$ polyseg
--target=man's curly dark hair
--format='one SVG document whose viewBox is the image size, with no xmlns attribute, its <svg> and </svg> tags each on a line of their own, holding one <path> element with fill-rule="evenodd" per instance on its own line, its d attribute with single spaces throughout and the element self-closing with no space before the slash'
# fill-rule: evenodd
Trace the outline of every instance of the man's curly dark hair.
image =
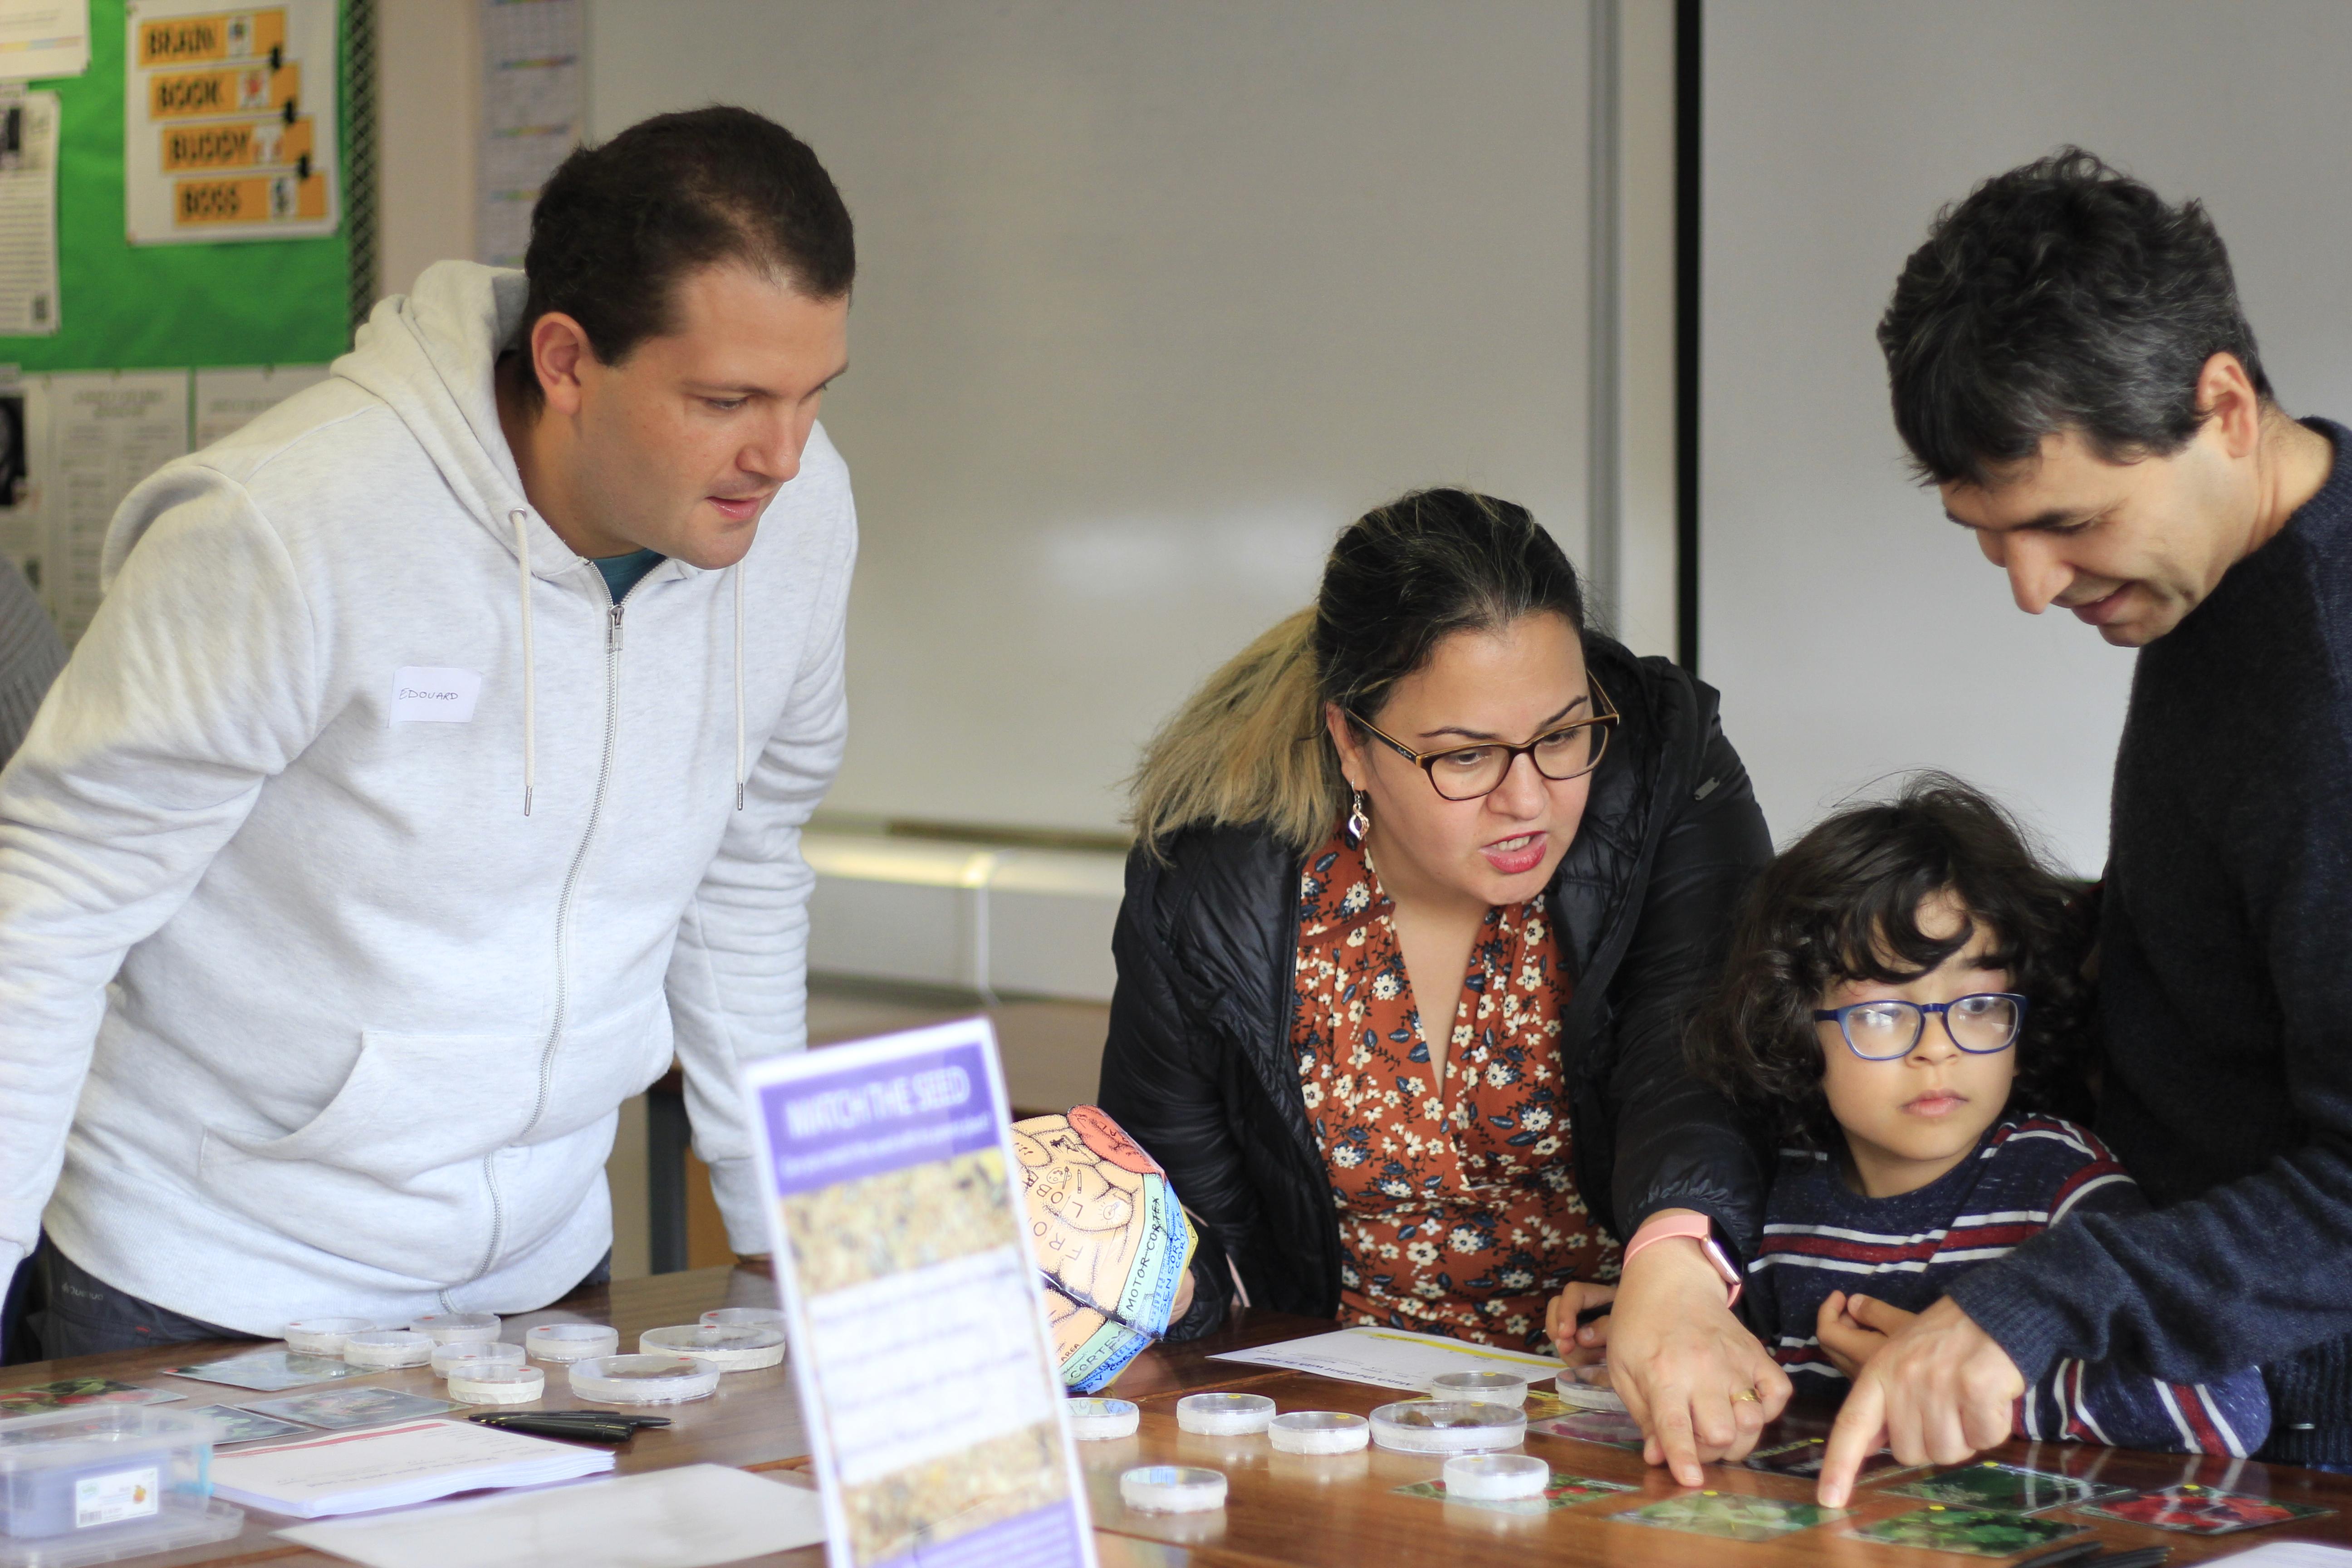
<svg viewBox="0 0 2352 1568">
<path fill-rule="evenodd" d="M 1847 807 L 1823 820 L 1778 858 L 1755 884 L 1738 920 L 1721 981 L 1695 1019 L 1687 1042 L 1695 1070 L 1790 1145 L 1836 1152 L 1844 1147 L 1823 1088 L 1823 1047 L 1812 1014 L 1833 986 L 1852 978 L 1899 984 L 1932 970 L 1986 931 L 1993 938 L 1987 966 L 2008 972 L 2011 989 L 2028 997 L 2009 1110 L 2084 1117 L 2089 1109 L 2085 1076 L 2089 989 L 2081 973 L 2092 932 L 2076 887 L 2043 864 L 2011 816 L 1986 796 L 1948 774 L 1915 775 L 1891 801 Z M 1950 893 L 1966 913 L 1962 928 L 1939 940 L 1920 930 L 1921 906 L 1939 893 Z"/>
</svg>

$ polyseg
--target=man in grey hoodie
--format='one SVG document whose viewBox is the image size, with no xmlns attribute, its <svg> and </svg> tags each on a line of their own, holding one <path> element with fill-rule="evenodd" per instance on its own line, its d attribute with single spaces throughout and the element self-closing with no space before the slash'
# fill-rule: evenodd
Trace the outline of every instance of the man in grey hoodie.
<svg viewBox="0 0 2352 1568">
<path fill-rule="evenodd" d="M 50 1357 L 227 1332 L 271 1337 L 292 1318 L 536 1309 L 594 1272 L 611 1243 L 604 1172 L 620 1103 L 680 1059 L 697 1137 L 738 1251 L 758 1251 L 765 1232 L 734 1075 L 741 1059 L 803 1047 L 807 870 L 798 832 L 835 773 L 845 731 L 842 632 L 856 532 L 846 469 L 815 420 L 822 391 L 843 370 L 854 251 L 849 215 L 810 150 L 757 114 L 719 107 L 648 121 L 566 162 L 541 195 L 522 273 L 445 262 L 378 307 L 329 380 L 138 487 L 111 526 L 106 600 L 0 784 L 0 1274 L 29 1254 L 30 1328 Z"/>
</svg>

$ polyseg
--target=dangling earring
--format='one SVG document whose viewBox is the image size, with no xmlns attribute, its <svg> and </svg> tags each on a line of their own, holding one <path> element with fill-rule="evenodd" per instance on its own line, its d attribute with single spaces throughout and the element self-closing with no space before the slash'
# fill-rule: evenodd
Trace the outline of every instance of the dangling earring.
<svg viewBox="0 0 2352 1568">
<path fill-rule="evenodd" d="M 1351 791 L 1350 810 L 1343 826 L 1343 833 L 1350 847 L 1361 847 L 1371 826 L 1368 810 L 1368 795 L 1364 790 L 1356 789 Z"/>
</svg>

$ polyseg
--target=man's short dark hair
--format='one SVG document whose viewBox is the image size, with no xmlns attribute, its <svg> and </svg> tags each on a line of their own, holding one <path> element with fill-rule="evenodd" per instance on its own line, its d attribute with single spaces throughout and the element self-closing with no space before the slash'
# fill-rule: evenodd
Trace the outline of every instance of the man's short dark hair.
<svg viewBox="0 0 2352 1568">
<path fill-rule="evenodd" d="M 2200 202 L 2169 206 L 2152 189 L 2072 146 L 1990 179 L 1936 217 L 1927 241 L 1907 258 L 1877 332 L 1888 365 L 1895 425 L 1919 469 L 1929 481 L 1984 484 L 2000 469 L 2039 452 L 2043 437 L 2076 431 L 2106 461 L 2177 453 L 2202 424 L 2195 386 L 2205 362 L 2219 352 L 2235 354 L 2263 400 L 2272 393 L 2239 300 L 2225 246 Z"/>
<path fill-rule="evenodd" d="M 714 106 L 644 120 L 599 145 L 573 151 L 545 184 L 534 210 L 526 258 L 527 303 L 509 348 L 528 355 L 529 334 L 540 317 L 555 310 L 577 320 L 600 362 L 617 364 L 645 340 L 672 331 L 675 287 L 683 275 L 719 262 L 735 262 L 780 279 L 808 298 L 829 301 L 848 294 L 856 273 L 853 224 L 834 184 L 809 147 L 775 122 L 743 108 Z M 534 405 L 541 390 L 526 365 L 516 384 Z"/>
</svg>

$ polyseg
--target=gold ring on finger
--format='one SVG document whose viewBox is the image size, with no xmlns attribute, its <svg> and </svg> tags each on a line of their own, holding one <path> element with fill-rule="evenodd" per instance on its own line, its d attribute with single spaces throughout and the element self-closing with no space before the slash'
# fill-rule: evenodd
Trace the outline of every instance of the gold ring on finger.
<svg viewBox="0 0 2352 1568">
<path fill-rule="evenodd" d="M 1733 1396 L 1735 1402 L 1760 1403 L 1760 1395 L 1752 1388 L 1738 1391 Z"/>
</svg>

